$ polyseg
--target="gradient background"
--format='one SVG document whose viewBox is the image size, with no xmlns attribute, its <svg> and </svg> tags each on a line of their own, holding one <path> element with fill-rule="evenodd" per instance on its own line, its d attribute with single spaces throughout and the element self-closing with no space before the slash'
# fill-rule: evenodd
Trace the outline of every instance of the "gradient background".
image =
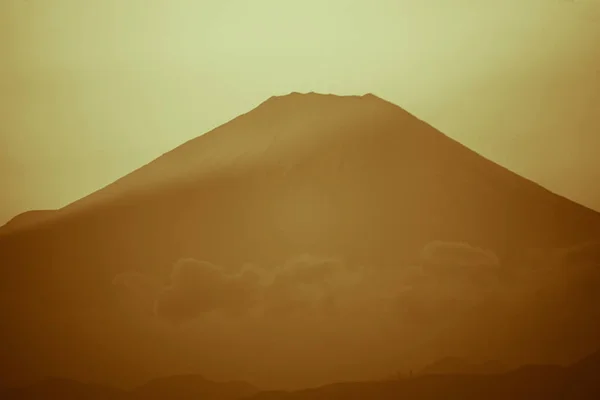
<svg viewBox="0 0 600 400">
<path fill-rule="evenodd" d="M 0 223 L 27 209 L 60 207 L 103 186 L 191 138 L 201 134 L 250 109 L 272 95 L 312 91 L 341 94 L 374 93 L 397 104 L 484 155 L 572 199 L 600 210 L 600 101 L 600 1 L 521 0 L 304 0 L 300 1 L 258 0 L 0 0 Z"/>
</svg>

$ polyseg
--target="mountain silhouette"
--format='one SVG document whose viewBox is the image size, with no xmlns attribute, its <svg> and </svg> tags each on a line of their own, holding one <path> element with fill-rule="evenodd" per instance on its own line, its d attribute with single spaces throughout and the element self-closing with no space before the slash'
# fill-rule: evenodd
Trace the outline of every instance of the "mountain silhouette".
<svg viewBox="0 0 600 400">
<path fill-rule="evenodd" d="M 35 400 L 50 399 L 73 400 L 81 400 L 85 399 L 96 400 L 124 400 L 128 398 L 127 393 L 123 391 L 106 386 L 95 384 L 87 384 L 68 379 L 48 378 L 36 383 L 24 386 L 6 389 L 0 389 L 0 397 L 7 400 Z"/>
<path fill-rule="evenodd" d="M 600 214 L 552 193 L 482 157 L 398 107 L 375 96 L 341 96 L 295 93 L 268 99 L 257 108 L 177 148 L 110 185 L 54 213 L 50 221 L 37 228 L 6 236 L 0 241 L 0 258 L 9 260 L 15 269 L 36 266 L 44 271 L 49 258 L 67 269 L 95 260 L 85 273 L 101 269 L 111 276 L 125 268 L 156 269 L 185 254 L 225 265 L 237 265 L 250 261 L 272 263 L 298 253 L 325 253 L 349 259 L 357 263 L 395 265 L 413 261 L 422 247 L 432 240 L 460 241 L 491 250 L 503 258 L 518 256 L 524 249 L 570 246 L 600 233 Z"/>
<path fill-rule="evenodd" d="M 304 400 L 396 399 L 400 398 L 430 400 L 454 399 L 459 400 L 482 399 L 505 400 L 517 399 L 528 400 L 596 400 L 600 392 L 600 361 L 598 352 L 570 366 L 542 365 L 527 365 L 504 373 L 456 373 L 425 375 L 388 381 L 370 382 L 344 382 L 295 391 L 262 391 L 244 382 L 214 382 L 195 375 L 182 375 L 156 379 L 131 390 L 121 390 L 95 384 L 85 384 L 71 380 L 55 378 L 16 388 L 0 390 L 3 399 L 36 400 L 54 398 L 68 400 L 160 400 L 164 399 L 251 400 L 283 400 L 287 399 Z"/>
<path fill-rule="evenodd" d="M 4 266 L 0 287 L 0 316 L 7 327 L 7 347 L 0 354 L 5 372 L 29 371 L 32 365 L 54 369 L 54 357 L 28 344 L 44 342 L 39 326 L 58 327 L 75 314 L 111 328 L 118 337 L 122 316 L 107 315 L 115 307 L 111 284 L 116 275 L 125 271 L 137 271 L 167 278 L 170 266 L 183 256 L 235 268 L 249 261 L 268 266 L 277 265 L 297 254 L 324 254 L 358 265 L 401 267 L 418 261 L 427 245 L 436 241 L 462 242 L 490 251 L 502 261 L 518 259 L 531 248 L 548 249 L 573 246 L 600 235 L 600 214 L 553 193 L 475 153 L 399 107 L 376 96 L 342 96 L 294 93 L 270 98 L 251 111 L 171 151 L 91 195 L 29 223 L 0 231 L 0 265 Z M 76 332 L 94 336 L 82 321 L 69 325 L 69 335 L 79 338 L 69 343 L 69 357 L 108 357 L 106 348 L 114 345 L 115 352 L 130 347 L 130 342 L 109 343 L 99 335 L 85 345 Z M 93 364 L 112 371 L 107 363 Z M 74 374 L 82 372 L 69 364 Z M 62 331 L 55 338 L 65 340 Z"/>
<path fill-rule="evenodd" d="M 97 384 L 85 384 L 74 380 L 53 378 L 46 379 L 33 384 L 0 390 L 0 396 L 6 400 L 35 400 L 50 399 L 73 400 L 153 400 L 174 399 L 235 400 L 249 397 L 256 394 L 259 390 L 244 382 L 214 382 L 195 375 L 182 375 L 156 379 L 131 390 L 123 390 Z"/>
</svg>

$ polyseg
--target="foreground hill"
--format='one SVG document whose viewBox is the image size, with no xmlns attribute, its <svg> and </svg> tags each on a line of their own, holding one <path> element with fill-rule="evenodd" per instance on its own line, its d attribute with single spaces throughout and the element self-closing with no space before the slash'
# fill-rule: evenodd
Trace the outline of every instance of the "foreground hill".
<svg viewBox="0 0 600 400">
<path fill-rule="evenodd" d="M 195 375 L 185 375 L 181 376 L 175 376 L 153 380 L 135 389 L 131 395 L 132 398 L 138 400 L 159 400 L 164 399 L 181 400 L 194 398 L 210 400 L 234 400 L 249 397 L 257 393 L 259 390 L 253 386 L 245 382 L 214 382 Z"/>
<path fill-rule="evenodd" d="M 257 393 L 258 389 L 244 382 L 215 382 L 207 380 L 200 376 L 188 375 L 156 379 L 132 390 L 127 391 L 96 384 L 84 384 L 76 381 L 63 379 L 46 379 L 34 384 L 4 390 L 0 390 L 0 394 L 4 400 L 40 400 L 44 399 L 79 400 L 159 400 L 167 399 L 174 400 L 202 399 L 207 400 L 235 400 L 249 397 Z"/>
</svg>

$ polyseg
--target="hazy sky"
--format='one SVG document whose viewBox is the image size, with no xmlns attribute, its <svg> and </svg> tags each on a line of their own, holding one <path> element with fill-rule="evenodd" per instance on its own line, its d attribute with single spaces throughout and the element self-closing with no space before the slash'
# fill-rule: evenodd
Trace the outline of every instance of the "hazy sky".
<svg viewBox="0 0 600 400">
<path fill-rule="evenodd" d="M 205 132 L 250 109 L 273 94 L 313 91 L 342 94 L 374 93 L 400 105 L 460 141 L 512 169 L 582 203 L 600 209 L 600 190 L 591 183 L 600 181 L 600 6 L 599 1 L 521 0 L 250 0 L 0 0 L 0 223 L 27 209 L 60 207 L 116 179 L 187 140 Z"/>
</svg>

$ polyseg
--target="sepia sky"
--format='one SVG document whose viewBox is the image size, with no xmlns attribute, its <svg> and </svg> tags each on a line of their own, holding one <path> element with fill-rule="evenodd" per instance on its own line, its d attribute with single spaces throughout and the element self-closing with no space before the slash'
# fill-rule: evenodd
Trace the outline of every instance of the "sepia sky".
<svg viewBox="0 0 600 400">
<path fill-rule="evenodd" d="M 401 106 L 484 155 L 568 197 L 600 210 L 600 164 L 600 1 L 523 0 L 253 0 L 1 0 L 0 9 L 0 224 L 27 209 L 60 207 L 90 193 L 182 143 L 209 130 L 250 109 L 272 95 L 308 91 L 342 94 L 374 93 Z"/>
</svg>

